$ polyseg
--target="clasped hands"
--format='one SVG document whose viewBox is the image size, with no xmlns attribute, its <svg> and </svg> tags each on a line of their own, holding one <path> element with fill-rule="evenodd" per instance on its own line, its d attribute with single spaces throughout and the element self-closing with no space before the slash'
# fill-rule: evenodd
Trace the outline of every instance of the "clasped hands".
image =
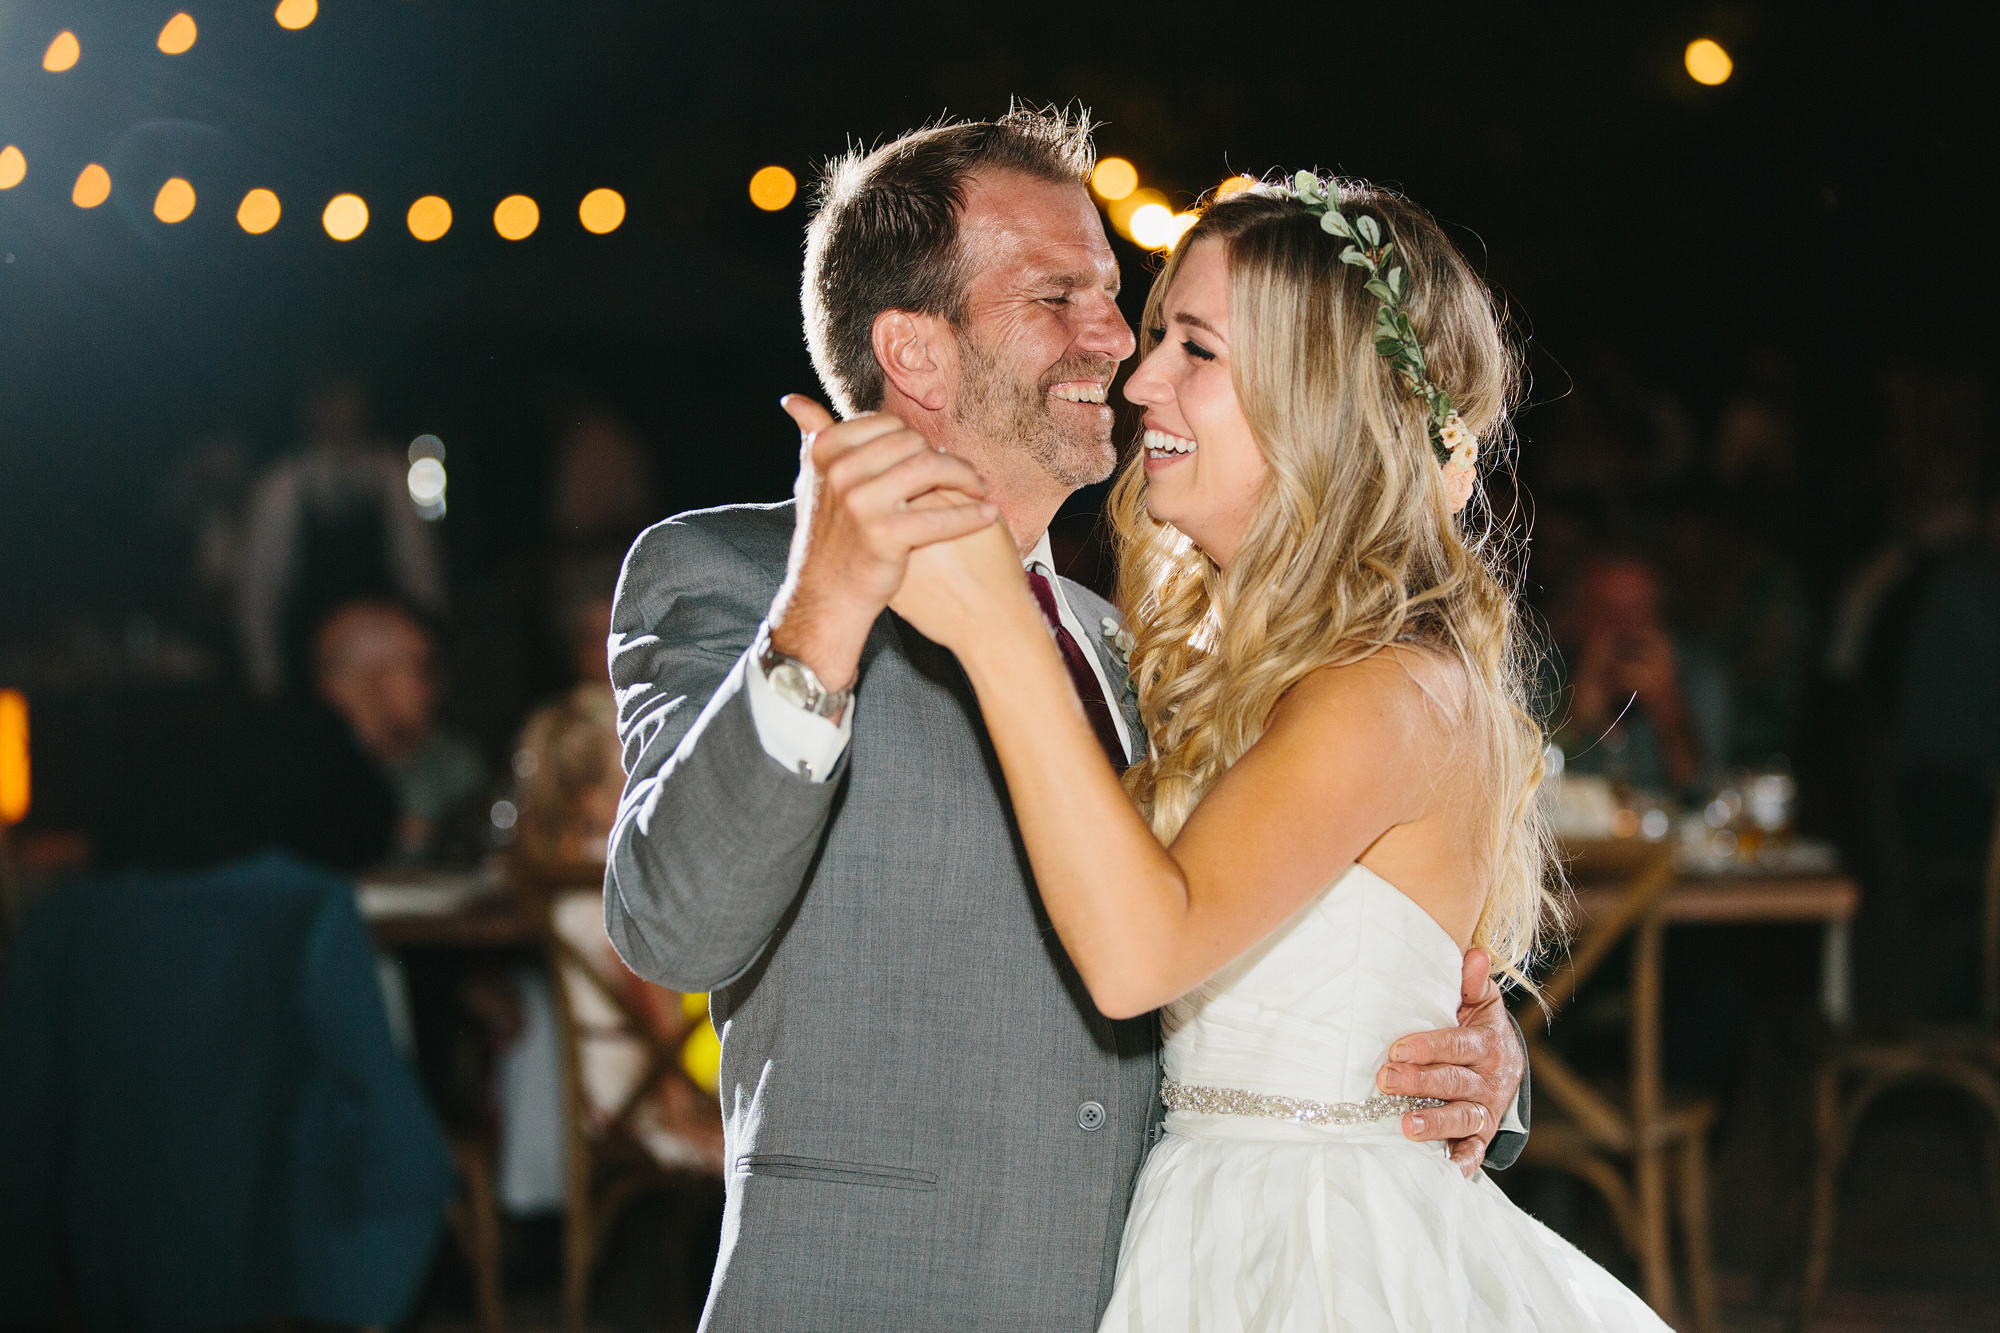
<svg viewBox="0 0 2000 1333">
<path fill-rule="evenodd" d="M 891 413 L 866 414 L 837 424 L 818 402 L 793 394 L 782 402 L 802 431 L 799 508 L 787 580 L 772 610 L 772 638 L 782 650 L 806 661 L 831 689 L 852 685 L 868 630 L 886 606 L 928 637 L 958 653 L 974 649 L 982 633 L 1046 633 L 1026 584 L 1018 549 L 977 471 L 964 460 L 938 450 Z M 1448 1141 L 1451 1160 L 1467 1177 L 1477 1170 L 1519 1088 L 1526 1062 L 1490 974 L 1491 956 L 1477 948 L 1464 957 L 1458 1027 L 1402 1037 L 1376 1079 L 1384 1093 L 1440 1099 L 1447 1104 L 1403 1116 L 1404 1136 L 1417 1141 Z"/>
<path fill-rule="evenodd" d="M 1019 563 L 984 481 L 968 462 L 937 449 L 893 414 L 873 413 L 836 423 L 821 405 L 797 394 L 781 401 L 802 431 L 797 517 L 786 579 L 769 618 L 775 646 L 809 665 L 830 690 L 852 685 L 867 634 L 882 610 L 900 596 L 918 627 L 947 646 L 958 647 L 950 631 L 963 618 L 940 619 L 918 595 L 909 578 L 913 556 L 930 550 L 929 563 L 952 563 L 975 554 L 1003 552 L 1017 583 L 1021 578 Z M 977 535 L 969 551 L 954 550 L 948 557 L 938 547 Z M 951 607 L 950 596 L 938 598 L 940 614 Z"/>
</svg>

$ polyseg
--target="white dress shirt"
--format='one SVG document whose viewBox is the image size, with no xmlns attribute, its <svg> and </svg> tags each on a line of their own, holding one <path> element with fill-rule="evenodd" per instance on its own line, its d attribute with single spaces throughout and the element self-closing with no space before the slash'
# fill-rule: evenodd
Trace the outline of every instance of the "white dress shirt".
<svg viewBox="0 0 2000 1333">
<path fill-rule="evenodd" d="M 861 704 L 859 696 L 851 700 L 838 724 L 780 698 L 754 656 L 747 663 L 745 689 L 760 743 L 776 762 L 817 782 L 823 782 L 835 767 L 851 736 L 854 713 Z M 1133 752 L 1132 740 L 1118 700 L 1122 697 L 1122 686 L 1114 691 L 1106 676 L 1094 642 L 1103 635 L 1103 626 L 1085 627 L 1064 594 L 1063 583 L 1054 575 L 1051 541 L 1045 531 L 1025 561 L 1023 568 L 1040 571 L 1051 582 L 1061 622 L 1081 648 L 1110 706 L 1111 715 L 1128 762 Z"/>
</svg>

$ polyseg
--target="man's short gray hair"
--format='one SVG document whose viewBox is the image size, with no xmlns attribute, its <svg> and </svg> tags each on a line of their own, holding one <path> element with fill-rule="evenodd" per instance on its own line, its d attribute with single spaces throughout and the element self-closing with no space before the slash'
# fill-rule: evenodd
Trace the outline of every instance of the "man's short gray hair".
<svg viewBox="0 0 2000 1333">
<path fill-rule="evenodd" d="M 1086 185 L 1094 165 L 1093 123 L 1084 109 L 1035 108 L 1016 104 L 997 121 L 943 122 L 912 132 L 874 151 L 854 150 L 827 163 L 808 235 L 801 298 L 808 345 L 816 372 L 842 418 L 880 408 L 886 380 L 872 348 L 873 321 L 884 310 L 903 310 L 963 323 L 966 277 L 959 255 L 959 221 L 967 177 L 979 171 L 1013 171 L 1056 183 Z"/>
</svg>

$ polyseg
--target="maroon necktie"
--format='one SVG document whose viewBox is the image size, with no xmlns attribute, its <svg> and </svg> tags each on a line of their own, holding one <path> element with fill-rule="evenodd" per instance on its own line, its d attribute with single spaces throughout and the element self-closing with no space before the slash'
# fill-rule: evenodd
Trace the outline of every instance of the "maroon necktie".
<svg viewBox="0 0 2000 1333">
<path fill-rule="evenodd" d="M 1030 586 L 1052 631 L 1087 717 L 1098 740 L 1115 769 L 1122 772 L 1128 765 L 1115 723 L 1098 678 L 1081 648 L 1062 623 L 1053 589 L 1048 579 L 1033 569 L 1028 569 L 1027 576 Z"/>
</svg>

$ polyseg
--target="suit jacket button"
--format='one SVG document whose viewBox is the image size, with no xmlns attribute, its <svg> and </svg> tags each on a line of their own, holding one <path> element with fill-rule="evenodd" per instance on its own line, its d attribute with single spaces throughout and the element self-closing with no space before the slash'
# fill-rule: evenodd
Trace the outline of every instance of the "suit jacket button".
<svg viewBox="0 0 2000 1333">
<path fill-rule="evenodd" d="M 1101 1128 L 1106 1121 L 1107 1111 L 1099 1101 L 1089 1100 L 1080 1105 L 1077 1120 L 1080 1128 L 1086 1131 L 1095 1131 Z"/>
</svg>

